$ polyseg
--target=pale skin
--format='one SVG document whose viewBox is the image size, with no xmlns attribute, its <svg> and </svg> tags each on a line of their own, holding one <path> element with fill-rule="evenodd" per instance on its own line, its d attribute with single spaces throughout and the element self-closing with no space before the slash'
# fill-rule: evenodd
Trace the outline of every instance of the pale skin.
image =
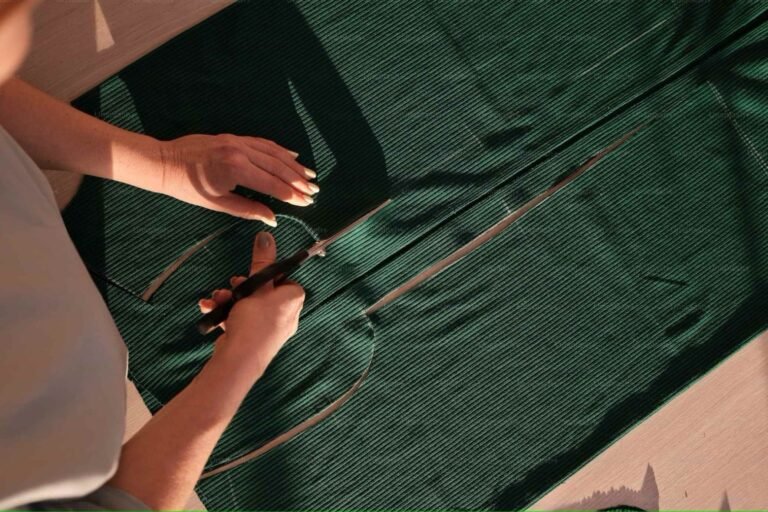
<svg viewBox="0 0 768 512">
<path fill-rule="evenodd" d="M 247 136 L 223 135 L 192 135 L 171 141 L 163 141 L 122 130 L 84 114 L 13 77 L 28 49 L 31 31 L 31 14 L 36 2 L 32 0 L 0 1 L 0 113 L 0 123 L 41 167 L 109 178 L 217 211 L 274 225 L 277 218 L 266 206 L 231 193 L 238 184 L 298 206 L 307 206 L 319 189 L 311 180 L 316 174 L 296 162 L 296 154 L 268 140 Z M 285 342 L 296 332 L 305 291 L 293 282 L 278 285 L 268 284 L 249 297 L 236 303 L 216 343 L 213 355 L 191 384 L 168 403 L 122 448 L 117 471 L 108 484 L 136 496 L 153 509 L 181 509 L 185 505 L 215 445 L 245 397 Z M 276 243 L 269 233 L 260 233 L 254 240 L 251 274 L 276 260 Z M 199 301 L 201 312 L 210 311 L 217 303 L 228 300 L 231 290 L 216 290 L 211 298 Z M 232 287 L 246 278 L 232 277 Z"/>
</svg>

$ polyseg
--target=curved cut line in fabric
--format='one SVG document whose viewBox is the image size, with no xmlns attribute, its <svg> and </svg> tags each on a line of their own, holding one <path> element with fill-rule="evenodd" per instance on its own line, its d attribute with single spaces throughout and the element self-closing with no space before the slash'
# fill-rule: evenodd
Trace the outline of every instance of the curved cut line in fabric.
<svg viewBox="0 0 768 512">
<path fill-rule="evenodd" d="M 187 260 L 213 240 L 246 221 L 240 221 L 228 226 L 224 226 L 197 242 L 186 250 L 162 271 L 158 276 L 154 278 L 140 297 L 144 302 L 149 302 L 151 298 L 170 276 Z M 283 214 L 278 214 L 275 216 L 286 218 L 302 226 L 315 241 L 319 240 L 317 233 L 305 222 L 298 218 Z"/>
<path fill-rule="evenodd" d="M 648 125 L 651 121 L 646 121 L 628 132 L 608 146 L 589 158 L 586 162 L 564 177 L 560 179 L 553 185 L 498 222 L 466 244 L 444 258 L 431 265 L 398 287 L 384 295 L 380 299 L 363 311 L 366 316 L 374 313 L 396 299 L 459 261 L 469 254 L 495 237 L 516 221 L 570 184 L 585 172 L 596 165 L 600 160 L 623 144 L 639 131 Z M 503 201 L 504 208 L 510 212 L 509 206 Z"/>
<path fill-rule="evenodd" d="M 720 51 L 754 28 L 758 22 L 754 20 L 713 46 L 706 52 L 687 64 L 675 70 L 656 83 L 623 102 L 619 102 L 610 109 L 606 113 L 539 156 L 523 164 L 516 176 L 521 176 L 547 160 L 554 154 L 569 146 L 586 134 L 617 116 L 628 107 L 642 101 L 646 97 L 693 69 L 712 55 Z M 512 180 L 504 180 L 451 214 L 431 229 L 414 239 L 395 254 L 401 253 L 425 238 L 442 224 L 449 221 L 488 197 Z M 443 164 L 448 162 L 469 151 L 473 144 L 464 144 L 437 163 L 431 168 L 436 168 Z M 663 112 L 655 115 L 638 129 L 642 128 L 653 122 L 678 105 L 684 103 L 684 100 L 673 104 Z M 357 277 L 352 283 L 357 282 L 387 263 L 388 257 L 365 273 Z M 363 316 L 373 313 L 373 306 L 384 300 L 383 296 L 377 303 L 362 311 Z M 349 288 L 350 282 L 336 293 L 340 293 Z M 476 138 L 472 137 L 471 142 L 475 142 Z M 632 46 L 628 44 L 622 50 Z M 324 301 L 315 306 L 320 307 Z M 655 26 L 648 31 L 654 31 Z M 384 307 L 384 302 L 378 307 Z"/>
<path fill-rule="evenodd" d="M 366 317 L 366 323 L 371 335 L 371 348 L 368 362 L 362 373 L 349 389 L 318 413 L 306 419 L 275 437 L 260 447 L 222 463 L 202 474 L 199 480 L 203 480 L 232 469 L 263 455 L 269 451 L 289 441 L 303 432 L 325 420 L 344 405 L 361 387 L 371 370 L 375 349 L 375 331 L 371 320 Z"/>
<path fill-rule="evenodd" d="M 145 291 L 141 294 L 141 299 L 148 303 L 154 294 L 171 275 L 187 260 L 198 251 L 205 247 L 209 243 L 216 238 L 240 223 L 236 223 L 232 225 L 223 227 L 215 231 L 201 240 L 197 242 L 186 250 L 160 273 L 158 276 L 153 279 Z"/>
</svg>

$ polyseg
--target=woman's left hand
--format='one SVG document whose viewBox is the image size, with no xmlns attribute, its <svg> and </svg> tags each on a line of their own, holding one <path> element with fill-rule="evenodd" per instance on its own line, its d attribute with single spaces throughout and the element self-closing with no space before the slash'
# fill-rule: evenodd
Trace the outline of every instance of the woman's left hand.
<svg viewBox="0 0 768 512">
<path fill-rule="evenodd" d="M 162 179 L 158 191 L 183 201 L 243 218 L 259 220 L 270 226 L 277 225 L 274 213 L 265 205 L 233 193 L 234 188 L 238 185 L 269 195 L 287 203 L 299 206 L 306 206 L 313 203 L 312 195 L 319 191 L 319 186 L 309 181 L 317 175 L 296 161 L 298 155 L 264 138 L 227 135 L 189 135 L 174 140 L 160 142 L 160 157 L 162 161 Z"/>
</svg>

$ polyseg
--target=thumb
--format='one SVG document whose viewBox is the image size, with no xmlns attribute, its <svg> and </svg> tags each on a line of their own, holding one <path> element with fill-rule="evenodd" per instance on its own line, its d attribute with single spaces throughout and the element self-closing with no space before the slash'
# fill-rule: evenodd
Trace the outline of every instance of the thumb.
<svg viewBox="0 0 768 512">
<path fill-rule="evenodd" d="M 256 235 L 254 241 L 252 255 L 252 259 L 250 271 L 251 275 L 261 270 L 265 267 L 274 262 L 276 258 L 276 245 L 273 236 L 267 232 L 261 232 Z"/>
</svg>

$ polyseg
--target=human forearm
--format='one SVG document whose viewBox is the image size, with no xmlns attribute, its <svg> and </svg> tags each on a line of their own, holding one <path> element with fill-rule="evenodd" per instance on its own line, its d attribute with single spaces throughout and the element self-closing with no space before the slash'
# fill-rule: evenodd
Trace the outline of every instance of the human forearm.
<svg viewBox="0 0 768 512">
<path fill-rule="evenodd" d="M 22 81 L 14 78 L 5 83 L 0 90 L 0 122 L 41 168 L 64 170 L 108 178 L 155 191 L 160 191 L 162 177 L 161 166 L 160 143 L 153 138 L 121 129 L 83 113 Z"/>
<path fill-rule="evenodd" d="M 154 192 L 159 192 L 196 205 L 248 219 L 259 220 L 274 226 L 276 222 L 274 213 L 263 204 L 233 193 L 238 185 L 298 206 L 307 206 L 313 203 L 312 195 L 319 191 L 318 185 L 309 181 L 317 176 L 315 172 L 305 168 L 296 160 L 297 154 L 271 141 L 256 137 L 230 135 L 191 135 L 164 141 L 118 128 L 81 112 L 18 79 L 12 79 L 0 87 L 0 122 L 42 168 L 65 170 L 112 179 Z"/>
<path fill-rule="evenodd" d="M 282 346 L 296 331 L 305 293 L 297 284 L 288 282 L 276 286 L 267 282 L 253 294 L 237 301 L 223 327 L 227 331 L 218 338 L 213 356 L 200 373 L 186 388 L 161 410 L 124 446 L 117 472 L 109 484 L 133 495 L 154 509 L 179 509 L 186 503 L 216 443 L 255 381 L 261 376 Z M 254 241 L 250 274 L 258 272 L 276 260 L 276 247 L 272 235 L 260 232 Z M 200 303 L 201 311 L 207 312 L 217 305 L 226 303 L 231 297 L 231 290 L 217 290 L 211 299 L 203 299 Z M 246 277 L 233 277 L 233 287 L 242 282 Z"/>
<path fill-rule="evenodd" d="M 109 484 L 133 495 L 154 509 L 182 509 L 187 502 L 214 447 L 248 391 L 255 382 L 255 378 L 241 371 L 234 371 L 238 364 L 215 356 L 185 389 L 157 413 L 123 448 L 117 472 Z"/>
</svg>

